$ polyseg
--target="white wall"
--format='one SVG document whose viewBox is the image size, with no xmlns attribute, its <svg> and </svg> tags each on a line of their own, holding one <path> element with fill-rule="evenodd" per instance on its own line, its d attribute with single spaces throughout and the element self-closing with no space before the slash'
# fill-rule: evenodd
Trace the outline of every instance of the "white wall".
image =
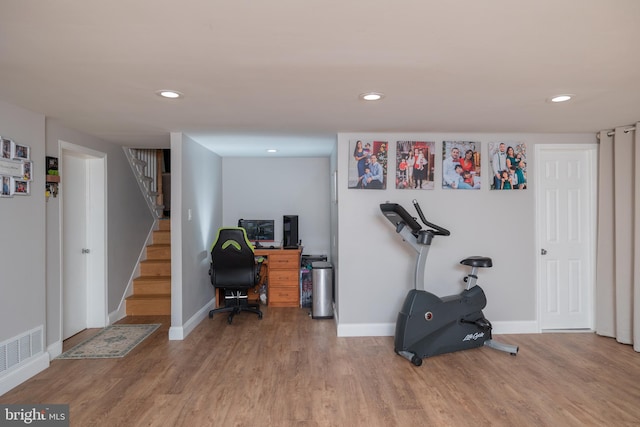
<svg viewBox="0 0 640 427">
<path fill-rule="evenodd" d="M 431 133 L 401 134 L 338 134 L 337 158 L 338 170 L 338 236 L 339 266 L 336 277 L 339 329 L 340 335 L 359 335 L 392 334 L 398 312 L 408 290 L 413 287 L 415 252 L 407 246 L 380 212 L 379 204 L 388 201 L 399 203 L 416 216 L 411 201 L 417 198 L 429 220 L 451 230 L 451 237 L 435 237 L 427 262 L 426 287 L 438 295 L 457 293 L 462 289 L 462 279 L 466 272 L 458 262 L 469 255 L 490 256 L 494 262 L 493 268 L 481 270 L 479 282 L 489 299 L 485 314 L 493 322 L 512 322 L 532 326 L 536 321 L 535 175 L 534 145 L 542 144 L 596 143 L 594 134 L 453 134 Z M 349 140 L 364 139 L 390 142 L 388 174 L 391 178 L 386 190 L 362 190 L 348 189 L 347 178 L 352 151 Z M 444 140 L 481 141 L 482 190 L 447 190 L 441 188 L 442 144 Z M 435 190 L 396 190 L 393 178 L 395 171 L 396 141 L 435 141 Z M 488 142 L 526 142 L 528 150 L 528 190 L 507 192 L 490 190 Z"/>
<path fill-rule="evenodd" d="M 304 254 L 314 254 L 329 255 L 330 247 L 330 208 L 329 199 L 330 177 L 329 158 L 244 158 L 224 157 L 222 161 L 223 169 L 223 222 L 225 226 L 236 226 L 238 219 L 274 219 L 276 245 L 280 245 L 283 234 L 283 215 L 299 215 L 299 237 L 302 241 Z"/>
<path fill-rule="evenodd" d="M 216 233 L 222 222 L 222 161 L 220 157 L 181 133 L 171 133 L 172 197 L 171 223 L 172 227 L 172 322 L 170 333 L 170 339 L 182 339 L 205 317 L 214 301 L 214 290 L 208 274 L 210 258 L 209 251 Z"/>
</svg>

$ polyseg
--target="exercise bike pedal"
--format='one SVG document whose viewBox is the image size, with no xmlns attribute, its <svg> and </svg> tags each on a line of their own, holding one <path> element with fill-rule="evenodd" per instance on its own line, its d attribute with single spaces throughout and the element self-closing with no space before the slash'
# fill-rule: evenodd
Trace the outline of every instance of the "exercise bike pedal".
<svg viewBox="0 0 640 427">
<path fill-rule="evenodd" d="M 460 323 L 471 324 L 472 324 L 485 331 L 489 331 L 493 328 L 492 327 L 491 323 L 485 318 L 476 320 L 472 321 L 464 319 L 460 319 Z"/>
<path fill-rule="evenodd" d="M 481 319 L 477 321 L 474 323 L 483 330 L 488 331 L 492 329 L 492 326 L 490 322 L 486 319 Z"/>
</svg>

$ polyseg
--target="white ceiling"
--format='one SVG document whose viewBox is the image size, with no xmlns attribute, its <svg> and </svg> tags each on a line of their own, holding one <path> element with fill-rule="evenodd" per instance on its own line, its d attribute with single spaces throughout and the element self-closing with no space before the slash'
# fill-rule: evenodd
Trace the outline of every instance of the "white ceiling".
<svg viewBox="0 0 640 427">
<path fill-rule="evenodd" d="M 0 100 L 43 114 L 73 128 L 122 145 L 144 147 L 168 147 L 170 131 L 182 132 L 223 155 L 262 155 L 266 147 L 281 147 L 281 155 L 327 155 L 337 132 L 591 132 L 640 121 L 640 0 L 548 0 L 526 1 L 502 0 L 268 0 L 140 0 L 101 2 L 82 0 L 1 0 L 0 5 Z M 360 102 L 358 94 L 369 91 L 383 92 L 387 96 L 379 103 Z M 549 104 L 545 98 L 560 93 L 575 93 L 576 99 L 566 104 Z M 154 93 L 167 88 L 183 92 L 183 100 L 163 100 Z"/>
</svg>

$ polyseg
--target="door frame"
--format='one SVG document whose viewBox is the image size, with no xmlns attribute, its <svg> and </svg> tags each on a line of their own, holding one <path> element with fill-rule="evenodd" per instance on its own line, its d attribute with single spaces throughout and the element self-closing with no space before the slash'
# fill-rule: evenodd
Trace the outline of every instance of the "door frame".
<svg viewBox="0 0 640 427">
<path fill-rule="evenodd" d="M 68 151 L 86 159 L 88 204 L 87 215 L 87 240 L 91 249 L 92 256 L 87 258 L 87 277 L 89 277 L 87 289 L 87 328 L 98 328 L 107 326 L 109 321 L 108 315 L 107 280 L 107 173 L 107 154 L 96 150 L 59 140 L 58 145 L 58 155 L 60 162 L 61 177 L 60 206 L 59 224 L 60 234 L 60 290 L 60 316 L 59 320 L 60 340 L 63 341 L 64 291 L 64 241 L 62 237 L 65 233 L 64 224 L 64 170 L 63 151 Z"/>
<path fill-rule="evenodd" d="M 587 202 L 589 207 L 589 218 L 590 224 L 587 228 L 590 233 L 588 237 L 588 249 L 591 268 L 590 276 L 591 281 L 590 286 L 591 300 L 589 318 L 589 330 L 595 330 L 595 286 L 597 235 L 597 208 L 598 186 L 598 144 L 536 144 L 535 149 L 535 158 L 540 160 L 542 151 L 587 151 L 588 170 L 584 175 L 588 177 L 589 193 L 589 198 Z M 542 178 L 543 174 L 541 161 L 536 161 L 535 172 L 535 207 L 536 225 L 535 229 L 536 259 L 536 299 L 537 327 L 539 332 L 545 332 L 542 328 L 542 307 L 541 298 L 543 281 L 540 274 L 541 264 L 540 252 L 542 248 L 539 234 L 542 227 L 542 218 L 540 197 L 543 197 Z M 553 332 L 563 331 L 561 328 Z"/>
</svg>

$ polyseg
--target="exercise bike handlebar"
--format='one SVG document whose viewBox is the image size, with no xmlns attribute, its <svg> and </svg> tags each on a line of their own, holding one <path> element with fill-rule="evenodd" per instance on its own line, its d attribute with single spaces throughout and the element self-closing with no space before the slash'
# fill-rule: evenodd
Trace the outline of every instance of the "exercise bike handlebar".
<svg viewBox="0 0 640 427">
<path fill-rule="evenodd" d="M 428 227 L 434 230 L 432 235 L 448 236 L 450 235 L 450 231 L 442 227 L 427 221 L 419 204 L 415 198 L 412 202 L 422 222 Z"/>
</svg>

